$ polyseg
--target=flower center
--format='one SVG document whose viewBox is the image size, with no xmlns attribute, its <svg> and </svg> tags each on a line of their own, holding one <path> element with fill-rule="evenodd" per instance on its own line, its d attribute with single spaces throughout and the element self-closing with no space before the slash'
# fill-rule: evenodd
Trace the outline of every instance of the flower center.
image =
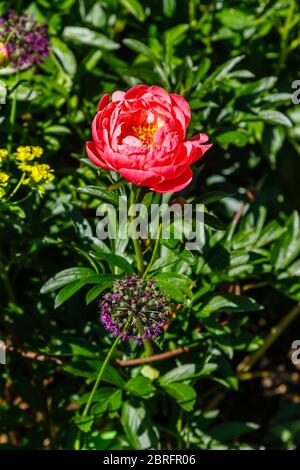
<svg viewBox="0 0 300 470">
<path fill-rule="evenodd" d="M 135 134 L 135 138 L 136 137 L 140 140 L 142 144 L 148 146 L 148 147 L 152 145 L 154 135 L 158 127 L 158 124 L 145 124 L 142 126 L 133 126 L 133 130 Z"/>
</svg>

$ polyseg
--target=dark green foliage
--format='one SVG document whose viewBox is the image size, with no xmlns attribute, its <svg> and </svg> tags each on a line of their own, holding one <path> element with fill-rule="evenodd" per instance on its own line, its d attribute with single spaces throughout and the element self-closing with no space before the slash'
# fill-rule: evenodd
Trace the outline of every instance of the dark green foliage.
<svg viewBox="0 0 300 470">
<path fill-rule="evenodd" d="M 21 8 L 35 15 L 39 22 L 48 21 L 53 52 L 41 67 L 20 72 L 13 145 L 39 145 L 45 148 L 46 161 L 55 169 L 56 177 L 42 198 L 36 193 L 24 201 L 3 209 L 0 202 L 0 307 L 1 337 L 9 346 L 6 366 L 0 364 L 0 448 L 72 449 L 78 428 L 83 432 L 86 449 L 216 449 L 273 448 L 294 449 L 299 447 L 300 430 L 299 393 L 295 387 L 300 373 L 288 356 L 292 342 L 299 337 L 299 319 L 284 329 L 274 344 L 261 353 L 249 368 L 243 366 L 243 360 L 258 351 L 271 330 L 300 300 L 300 222 L 299 218 L 300 122 L 299 105 L 291 104 L 292 82 L 298 78 L 300 6 L 296 0 L 221 0 L 217 2 L 194 0 L 37 0 L 33 2 L 0 1 L 0 16 L 9 8 Z M 126 195 L 127 185 L 88 162 L 84 148 L 99 99 L 104 93 L 126 89 L 138 83 L 156 84 L 187 98 L 193 111 L 189 134 L 206 132 L 214 146 L 195 167 L 193 183 L 180 194 L 186 200 L 205 205 L 205 243 L 202 252 L 191 251 L 180 241 L 160 239 L 159 254 L 148 273 L 171 300 L 172 319 L 161 344 L 154 345 L 154 354 L 184 348 L 180 354 L 151 364 L 125 365 L 119 361 L 143 357 L 143 347 L 122 342 L 107 369 L 88 416 L 82 418 L 80 412 L 113 339 L 100 324 L 98 300 L 118 276 L 137 271 L 132 241 L 100 241 L 96 235 L 96 209 L 100 203 L 117 205 L 119 194 Z M 0 97 L 6 96 L 6 104 L 0 104 L 0 148 L 6 147 L 15 76 L 0 69 Z M 156 194 L 143 194 L 145 205 L 160 201 Z M 145 244 L 145 261 L 151 258 Z"/>
</svg>

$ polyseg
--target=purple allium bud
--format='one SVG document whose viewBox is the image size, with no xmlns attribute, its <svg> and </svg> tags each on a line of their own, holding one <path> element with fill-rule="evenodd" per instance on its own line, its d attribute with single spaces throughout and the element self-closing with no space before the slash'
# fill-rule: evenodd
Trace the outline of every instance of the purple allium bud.
<svg viewBox="0 0 300 470">
<path fill-rule="evenodd" d="M 10 10 L 8 13 L 7 18 L 0 18 L 0 41 L 6 43 L 7 45 L 9 56 L 13 66 L 16 69 L 20 69 L 33 66 L 35 64 L 41 64 L 49 54 L 49 40 L 45 23 L 39 26 L 36 21 L 32 16 L 24 14 L 18 16 L 15 12 Z"/>
<path fill-rule="evenodd" d="M 109 293 L 105 294 L 100 303 L 101 314 L 101 318 L 105 328 L 115 336 L 120 335 L 122 340 L 131 339 L 141 343 L 146 339 L 152 339 L 159 335 L 163 332 L 163 327 L 166 323 L 168 319 L 168 315 L 167 310 L 168 302 L 166 298 L 159 289 L 154 280 L 147 281 L 136 275 L 126 275 L 124 278 L 114 281 L 112 289 Z"/>
</svg>

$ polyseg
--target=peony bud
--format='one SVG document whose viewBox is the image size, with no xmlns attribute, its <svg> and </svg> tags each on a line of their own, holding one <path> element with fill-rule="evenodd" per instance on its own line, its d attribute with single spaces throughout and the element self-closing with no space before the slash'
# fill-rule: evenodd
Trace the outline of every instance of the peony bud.
<svg viewBox="0 0 300 470">
<path fill-rule="evenodd" d="M 7 45 L 1 42 L 0 43 L 0 67 L 5 67 L 8 65 L 9 61 L 9 53 Z"/>
</svg>

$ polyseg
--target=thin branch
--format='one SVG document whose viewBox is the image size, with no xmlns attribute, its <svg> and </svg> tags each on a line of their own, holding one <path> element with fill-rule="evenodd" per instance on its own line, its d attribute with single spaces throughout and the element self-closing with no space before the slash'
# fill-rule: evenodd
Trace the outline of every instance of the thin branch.
<svg viewBox="0 0 300 470">
<path fill-rule="evenodd" d="M 187 353 L 191 350 L 190 346 L 184 346 L 173 350 L 158 354 L 153 355 L 149 357 L 140 358 L 125 360 L 119 360 L 115 361 L 115 364 L 121 367 L 133 366 L 166 360 Z M 21 349 L 17 349 L 13 347 L 8 347 L 8 351 L 13 351 L 25 358 L 31 360 L 39 362 L 51 362 L 59 366 L 67 364 L 67 361 L 62 359 L 51 356 L 44 354 L 40 354 L 36 352 L 30 351 L 25 351 Z"/>
<path fill-rule="evenodd" d="M 27 359 L 33 360 L 39 362 L 51 362 L 57 365 L 63 365 L 67 363 L 64 360 L 54 357 L 42 354 L 37 353 L 32 351 L 25 351 L 21 349 L 16 349 L 13 347 L 9 347 L 8 349 L 9 351 L 13 351 L 17 353 L 23 357 Z"/>
<path fill-rule="evenodd" d="M 162 353 L 153 355 L 149 357 L 133 359 L 125 360 L 124 361 L 120 360 L 115 361 L 115 363 L 119 366 L 123 367 L 130 366 L 134 366 L 151 363 L 159 361 L 162 361 L 183 354 L 187 353 L 191 350 L 189 346 L 183 346 L 183 347 L 175 349 L 176 350 L 169 351 Z"/>
<path fill-rule="evenodd" d="M 240 373 L 248 372 L 253 366 L 264 354 L 270 347 L 274 342 L 296 318 L 300 313 L 300 305 L 297 304 L 283 317 L 277 325 L 273 326 L 270 332 L 264 340 L 263 345 L 251 354 L 245 357 L 242 361 L 237 367 L 237 372 Z"/>
</svg>

